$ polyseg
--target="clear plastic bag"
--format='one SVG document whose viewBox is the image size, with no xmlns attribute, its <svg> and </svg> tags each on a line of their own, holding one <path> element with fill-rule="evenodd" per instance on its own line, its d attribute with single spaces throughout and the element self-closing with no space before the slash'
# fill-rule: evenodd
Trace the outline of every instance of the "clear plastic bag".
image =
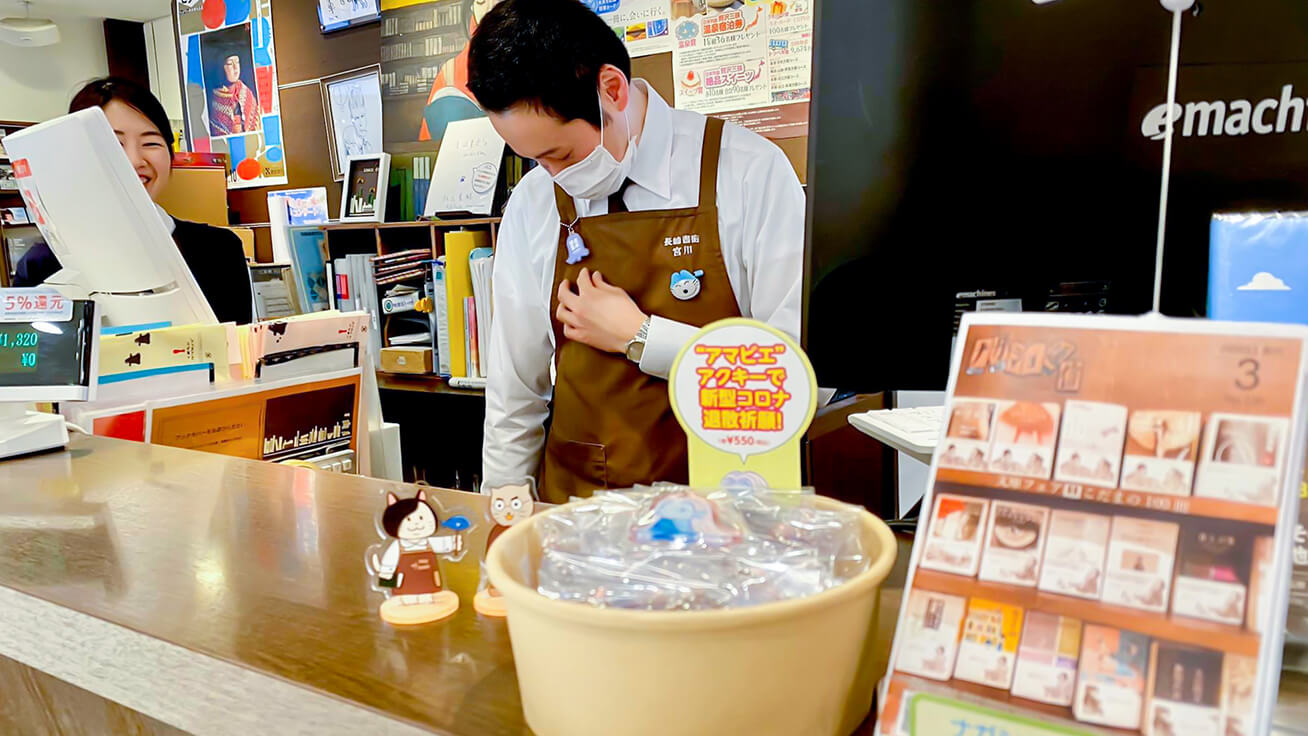
<svg viewBox="0 0 1308 736">
<path fill-rule="evenodd" d="M 538 592 L 553 599 L 576 601 L 596 606 L 648 610 L 699 610 L 738 607 L 809 596 L 835 586 L 866 569 L 868 562 L 861 545 L 859 513 L 852 507 L 818 509 L 810 493 L 762 491 L 741 488 L 705 493 L 674 485 L 597 493 L 589 499 L 575 499 L 564 508 L 541 519 L 542 555 L 538 577 Z"/>
</svg>

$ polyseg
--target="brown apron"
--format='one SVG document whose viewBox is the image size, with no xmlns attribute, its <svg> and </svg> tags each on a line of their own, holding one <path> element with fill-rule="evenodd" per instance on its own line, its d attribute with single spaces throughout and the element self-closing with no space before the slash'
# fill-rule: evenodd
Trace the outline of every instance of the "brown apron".
<svg viewBox="0 0 1308 736">
<path fill-rule="evenodd" d="M 403 573 L 400 584 L 395 591 L 395 595 L 425 595 L 440 592 L 442 588 L 438 582 L 438 556 L 428 548 L 419 551 L 407 552 L 402 551 L 398 559 L 397 571 Z"/>
<path fill-rule="evenodd" d="M 697 326 L 741 315 L 728 277 L 719 242 L 716 185 L 723 126 L 721 119 L 709 118 L 704 132 L 698 207 L 640 212 L 613 211 L 620 198 L 610 206 L 610 214 L 578 220 L 572 198 L 556 185 L 555 192 L 561 223 L 551 302 L 551 318 L 558 312 L 558 285 L 565 279 L 574 284 L 582 267 L 601 273 L 607 282 L 625 290 L 645 313 Z M 658 481 L 687 482 L 686 439 L 670 407 L 666 380 L 645 374 L 622 354 L 607 353 L 563 337 L 563 324 L 554 319 L 556 375 L 552 419 L 541 472 L 541 500 L 560 504 L 572 496 L 589 496 L 595 489 L 618 488 Z M 567 264 L 566 226 L 571 222 L 590 253 L 577 264 Z M 677 298 L 694 292 L 693 278 L 698 278 L 698 293 L 689 299 Z"/>
</svg>

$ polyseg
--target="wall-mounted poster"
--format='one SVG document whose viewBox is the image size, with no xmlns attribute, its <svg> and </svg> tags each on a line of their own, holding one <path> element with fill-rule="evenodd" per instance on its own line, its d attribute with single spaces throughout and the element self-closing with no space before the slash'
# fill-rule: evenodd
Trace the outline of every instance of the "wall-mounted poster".
<svg viewBox="0 0 1308 736">
<path fill-rule="evenodd" d="M 375 66 L 322 79 L 321 83 L 335 177 L 338 181 L 344 177 L 344 164 L 349 157 L 382 153 L 383 116 L 379 68 Z"/>
<path fill-rule="evenodd" d="M 747 127 L 772 139 L 807 135 L 808 106 L 811 95 L 813 20 L 813 0 L 775 0 L 768 2 L 733 0 L 673 0 L 671 28 L 676 107 L 719 116 Z"/>
<path fill-rule="evenodd" d="M 187 136 L 194 152 L 227 154 L 231 160 L 228 189 L 287 184 L 273 41 L 271 0 L 181 0 L 177 6 L 177 26 L 185 86 L 184 110 Z"/>
<path fill-rule="evenodd" d="M 672 0 L 582 0 L 584 4 L 599 15 L 623 41 L 633 58 L 672 51 L 673 46 L 670 28 Z"/>
<path fill-rule="evenodd" d="M 427 151 L 431 146 L 418 146 L 405 149 L 403 144 L 442 140 L 448 122 L 484 116 L 468 89 L 468 42 L 480 21 L 499 0 L 382 0 L 381 83 L 384 108 L 384 138 L 388 151 Z"/>
</svg>

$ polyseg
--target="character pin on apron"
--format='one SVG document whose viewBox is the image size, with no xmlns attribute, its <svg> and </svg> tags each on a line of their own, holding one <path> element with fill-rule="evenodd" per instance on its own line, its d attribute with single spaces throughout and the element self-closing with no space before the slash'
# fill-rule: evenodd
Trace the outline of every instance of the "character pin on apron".
<svg viewBox="0 0 1308 736">
<path fill-rule="evenodd" d="M 568 234 L 565 240 L 565 244 L 567 252 L 566 263 L 570 265 L 576 264 L 591 254 L 588 250 L 581 235 L 573 229 L 579 218 L 572 221 L 572 223 L 563 225 Z"/>
<path fill-rule="evenodd" d="M 492 546 L 499 537 L 512 526 L 524 521 L 535 512 L 535 485 L 533 479 L 527 478 L 521 482 L 490 489 L 488 509 L 489 517 L 493 524 L 487 538 L 486 553 L 483 557 L 480 588 L 474 599 L 474 609 L 483 615 L 501 617 L 508 615 L 502 596 L 491 583 L 485 568 L 485 560 Z"/>
<path fill-rule="evenodd" d="M 455 561 L 462 557 L 464 550 L 462 534 L 472 526 L 465 514 L 447 514 L 443 524 L 436 508 L 428 499 L 425 491 L 419 491 L 415 497 L 402 499 L 391 492 L 386 493 L 386 507 L 379 520 L 379 530 L 390 540 L 370 549 L 367 556 L 368 569 L 376 579 L 376 588 L 389 594 L 379 610 L 381 618 L 391 624 L 404 625 L 428 623 L 448 617 L 458 610 L 459 600 L 455 593 L 443 588 L 438 559 L 443 556 Z M 439 533 L 442 526 L 453 533 Z"/>
<path fill-rule="evenodd" d="M 671 293 L 678 300 L 687 301 L 698 296 L 702 288 L 701 278 L 706 273 L 702 270 L 691 271 L 683 269 L 671 275 Z"/>
</svg>

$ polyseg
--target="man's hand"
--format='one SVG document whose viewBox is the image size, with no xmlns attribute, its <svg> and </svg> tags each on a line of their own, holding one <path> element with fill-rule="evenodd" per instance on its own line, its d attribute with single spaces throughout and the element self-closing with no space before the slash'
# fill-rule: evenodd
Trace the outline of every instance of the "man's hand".
<svg viewBox="0 0 1308 736">
<path fill-rule="evenodd" d="M 565 280 L 559 284 L 556 318 L 564 325 L 564 337 L 578 341 L 605 352 L 624 353 L 628 342 L 635 337 L 646 316 L 626 292 L 606 282 L 600 273 L 583 268 L 578 275 L 576 293 L 569 281 Z"/>
</svg>

